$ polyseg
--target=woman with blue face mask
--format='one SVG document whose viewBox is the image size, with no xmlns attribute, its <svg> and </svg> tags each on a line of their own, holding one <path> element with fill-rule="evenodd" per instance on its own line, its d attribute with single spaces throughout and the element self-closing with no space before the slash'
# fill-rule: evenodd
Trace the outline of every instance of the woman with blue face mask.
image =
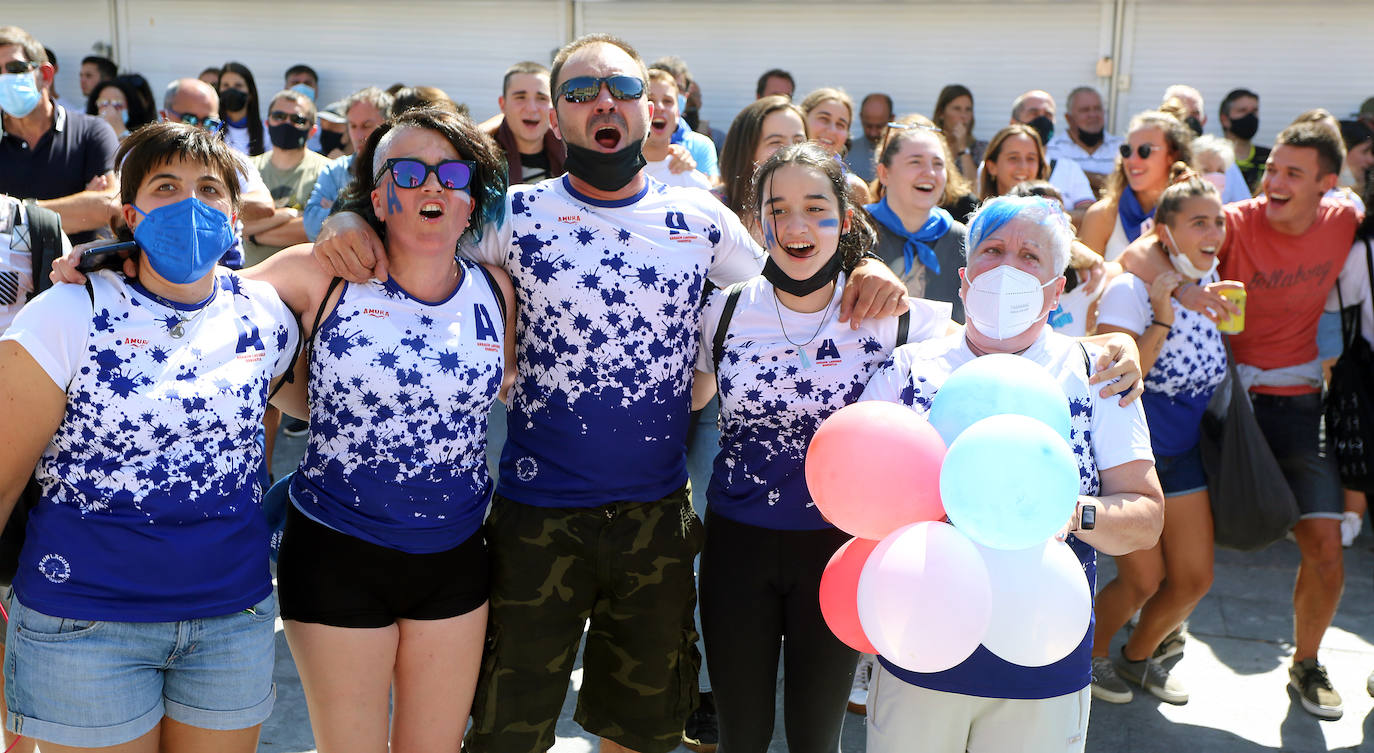
<svg viewBox="0 0 1374 753">
<path fill-rule="evenodd" d="M 126 746 L 125 750 L 190 750 L 252 751 L 273 705 L 274 623 L 277 611 L 269 569 L 268 536 L 256 479 L 263 453 L 255 438 L 271 384 L 291 366 L 299 334 L 294 317 L 268 285 L 244 279 L 215 263 L 233 242 L 233 220 L 238 204 L 237 161 L 222 140 L 202 129 L 178 123 L 158 123 L 139 130 L 118 151 L 126 239 L 140 248 L 136 275 L 97 271 L 82 285 L 60 284 L 29 302 L 0 340 L 0 409 L 6 417 L 7 442 L 0 446 L 0 517 L 8 515 L 31 473 L 42 491 L 31 512 L 14 586 L 5 669 L 9 731 L 65 750 Z"/>
</svg>

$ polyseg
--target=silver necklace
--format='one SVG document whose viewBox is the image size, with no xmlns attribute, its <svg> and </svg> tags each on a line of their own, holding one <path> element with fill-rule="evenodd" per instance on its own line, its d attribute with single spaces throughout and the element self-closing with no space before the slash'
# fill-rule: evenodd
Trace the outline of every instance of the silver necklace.
<svg viewBox="0 0 1374 753">
<path fill-rule="evenodd" d="M 829 313 L 834 304 L 835 296 L 833 291 L 829 302 L 823 311 L 822 316 L 817 328 L 811 337 L 805 341 L 800 343 L 791 340 L 785 328 L 781 316 L 779 300 L 775 289 L 774 294 L 775 310 L 778 319 L 780 330 L 785 340 L 796 349 L 801 368 L 806 369 L 811 368 L 812 364 L 805 352 L 805 347 L 815 340 L 827 322 Z"/>
<path fill-rule="evenodd" d="M 169 300 L 149 291 L 143 289 L 157 302 L 171 310 L 177 317 L 179 321 L 168 333 L 173 339 L 182 339 L 185 335 L 185 329 L 187 325 L 193 322 L 203 314 L 215 296 L 214 289 L 211 294 L 199 307 L 189 314 L 183 313 L 182 309 Z"/>
</svg>

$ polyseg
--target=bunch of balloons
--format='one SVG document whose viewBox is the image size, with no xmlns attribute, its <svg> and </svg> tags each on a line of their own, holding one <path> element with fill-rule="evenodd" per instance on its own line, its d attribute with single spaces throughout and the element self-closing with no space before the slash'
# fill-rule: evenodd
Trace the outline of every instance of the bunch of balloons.
<svg viewBox="0 0 1374 753">
<path fill-rule="evenodd" d="M 980 644 L 1010 663 L 1042 667 L 1064 658 L 1082 641 L 1091 617 L 1091 596 L 1083 570 L 1070 547 L 1054 538 L 1074 513 L 1079 490 L 1078 462 L 1070 446 L 1069 405 L 1060 385 L 1038 364 L 1020 356 L 996 354 L 979 357 L 955 370 L 938 390 L 926 419 L 901 404 L 865 401 L 841 408 L 821 425 L 808 448 L 805 470 L 809 491 L 829 522 L 856 537 L 835 552 L 822 577 L 819 596 L 823 614 L 834 635 L 856 650 L 882 655 L 897 666 L 916 672 L 939 672 L 964 662 Z"/>
</svg>

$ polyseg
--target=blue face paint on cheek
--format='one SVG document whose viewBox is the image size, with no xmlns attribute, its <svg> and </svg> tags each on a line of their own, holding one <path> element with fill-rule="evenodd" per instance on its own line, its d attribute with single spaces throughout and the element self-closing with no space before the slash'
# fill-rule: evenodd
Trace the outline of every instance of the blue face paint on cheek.
<svg viewBox="0 0 1374 753">
<path fill-rule="evenodd" d="M 388 182 L 387 189 L 387 206 L 388 214 L 393 213 L 400 213 L 402 210 L 402 206 L 398 196 L 396 187 L 394 182 Z"/>
<path fill-rule="evenodd" d="M 818 221 L 818 226 L 822 228 L 836 228 L 840 225 L 838 219 L 826 219 Z"/>
<path fill-rule="evenodd" d="M 764 227 L 764 235 L 766 247 L 774 247 L 776 240 L 771 223 L 766 223 Z"/>
</svg>

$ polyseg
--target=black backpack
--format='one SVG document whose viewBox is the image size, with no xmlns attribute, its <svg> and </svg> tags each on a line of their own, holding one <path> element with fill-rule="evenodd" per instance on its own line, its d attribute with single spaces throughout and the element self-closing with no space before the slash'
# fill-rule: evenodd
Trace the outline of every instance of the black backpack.
<svg viewBox="0 0 1374 753">
<path fill-rule="evenodd" d="M 26 202 L 25 209 L 29 231 L 30 249 L 34 290 L 25 299 L 29 300 L 52 286 L 48 275 L 53 263 L 63 252 L 61 218 L 56 212 L 36 206 L 33 202 Z M 24 541 L 29 512 L 40 500 L 40 488 L 31 474 L 24 489 L 15 503 L 3 530 L 0 534 L 0 585 L 9 586 L 17 570 L 19 557 Z M 87 290 L 94 304 L 93 292 L 88 282 Z"/>
<path fill-rule="evenodd" d="M 1342 317 L 1343 352 L 1332 369 L 1325 404 L 1326 429 L 1330 450 L 1336 457 L 1343 486 L 1348 489 L 1374 494 L 1374 353 L 1361 331 L 1361 306 L 1346 308 L 1338 284 L 1336 288 Z M 1374 280 L 1374 255 L 1368 238 L 1364 240 L 1366 268 Z"/>
</svg>

